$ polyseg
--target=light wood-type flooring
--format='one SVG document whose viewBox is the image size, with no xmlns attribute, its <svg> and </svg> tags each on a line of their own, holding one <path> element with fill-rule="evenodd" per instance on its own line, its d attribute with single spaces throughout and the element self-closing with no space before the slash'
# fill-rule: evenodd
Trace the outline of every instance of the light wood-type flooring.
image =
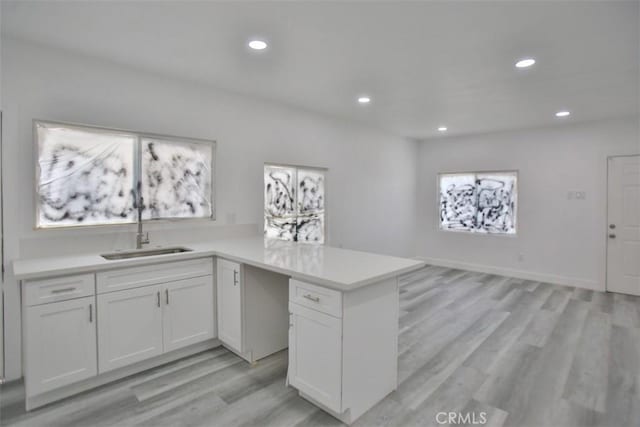
<svg viewBox="0 0 640 427">
<path fill-rule="evenodd" d="M 467 414 L 468 425 L 486 419 L 486 425 L 527 427 L 550 426 L 640 426 L 640 298 L 430 266 L 401 278 L 399 337 L 399 388 L 356 422 L 355 426 L 436 426 L 439 412 Z M 253 367 L 223 348 L 217 348 L 122 380 L 28 413 L 24 412 L 23 388 L 19 382 L 0 387 L 0 423 L 4 426 L 279 426 L 338 426 L 340 422 L 299 397 L 295 390 L 285 386 L 287 351 L 267 357 Z"/>
</svg>

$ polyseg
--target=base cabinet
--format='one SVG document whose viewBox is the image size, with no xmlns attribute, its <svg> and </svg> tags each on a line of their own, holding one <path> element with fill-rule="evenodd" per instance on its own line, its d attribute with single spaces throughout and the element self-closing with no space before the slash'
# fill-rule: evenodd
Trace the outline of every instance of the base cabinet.
<svg viewBox="0 0 640 427">
<path fill-rule="evenodd" d="M 288 344 L 288 276 L 257 268 L 249 265 L 218 258 L 217 263 L 217 281 L 218 337 L 224 345 L 246 360 L 252 363 L 269 355 L 287 348 Z"/>
<path fill-rule="evenodd" d="M 341 412 L 342 360 L 342 330 L 341 319 L 305 307 L 291 302 L 290 307 L 289 347 L 289 381 L 291 385 L 315 400 L 336 412 Z"/>
<path fill-rule="evenodd" d="M 42 393 L 92 377 L 97 374 L 96 338 L 95 297 L 91 296 L 77 299 L 29 307 L 25 308 L 25 372 L 25 384 L 28 394 L 34 395 Z"/>
<path fill-rule="evenodd" d="M 163 350 L 162 308 L 161 294 L 162 290 L 161 285 L 156 285 L 98 295 L 98 337 L 99 359 L 99 372 L 103 373 L 162 354 Z"/>
<path fill-rule="evenodd" d="M 164 292 L 163 331 L 164 335 L 163 344 L 164 352 L 171 351 L 209 339 L 214 338 L 216 320 L 214 314 L 215 303 L 212 276 L 206 276 L 172 282 L 165 285 Z"/>
<path fill-rule="evenodd" d="M 28 280 L 22 282 L 23 343 L 26 408 L 29 410 L 139 371 L 159 363 L 165 363 L 212 346 L 216 335 L 215 289 L 212 257 L 192 260 L 162 263 L 83 274 Z"/>
<path fill-rule="evenodd" d="M 243 326 L 242 317 L 242 296 L 243 284 L 241 275 L 242 273 L 241 265 L 237 263 L 222 259 L 218 259 L 217 263 L 218 323 L 218 337 L 221 341 L 234 350 L 241 353 L 244 351 L 242 343 L 242 332 Z"/>
<path fill-rule="evenodd" d="M 213 338 L 215 329 L 213 278 L 209 275 L 200 277 L 174 281 L 163 284 L 155 285 L 98 295 L 99 317 L 98 325 L 100 374 L 193 344 Z"/>
<path fill-rule="evenodd" d="M 395 278 L 378 282 L 352 291 L 342 292 L 291 278 L 289 289 L 289 384 L 298 390 L 301 396 L 322 408 L 345 423 L 349 425 L 380 401 L 397 387 L 397 337 L 399 302 L 397 282 Z"/>
</svg>

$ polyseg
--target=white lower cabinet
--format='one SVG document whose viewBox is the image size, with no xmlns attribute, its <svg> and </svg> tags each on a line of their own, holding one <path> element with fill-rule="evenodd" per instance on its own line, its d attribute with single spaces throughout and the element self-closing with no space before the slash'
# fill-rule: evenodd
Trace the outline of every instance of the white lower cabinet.
<svg viewBox="0 0 640 427">
<path fill-rule="evenodd" d="M 177 281 L 169 283 L 164 286 L 164 311 L 163 316 L 164 348 L 165 352 L 174 350 L 209 339 L 214 338 L 215 324 L 214 308 L 215 304 L 212 276 L 206 276 Z"/>
<path fill-rule="evenodd" d="M 35 395 L 92 377 L 97 374 L 96 339 L 95 296 L 34 306 L 25 308 L 25 372 L 25 383 L 28 394 Z"/>
<path fill-rule="evenodd" d="M 288 377 L 290 385 L 297 389 L 302 397 L 318 405 L 346 424 L 352 423 L 397 387 L 397 336 L 399 303 L 397 282 L 395 278 L 374 283 L 351 291 L 343 292 L 318 285 L 291 279 L 289 289 L 289 370 Z"/>
<path fill-rule="evenodd" d="M 335 412 L 341 412 L 342 364 L 342 323 L 340 319 L 324 313 L 310 309 L 295 303 L 290 303 L 289 350 L 289 382 L 301 392 L 307 395 Z"/>
<path fill-rule="evenodd" d="M 218 309 L 218 338 L 224 343 L 236 351 L 241 353 L 245 350 L 242 345 L 242 292 L 243 284 L 241 276 L 241 265 L 237 263 L 222 259 L 218 259 L 217 284 L 217 289 L 218 297 L 217 301 Z"/>
<path fill-rule="evenodd" d="M 257 268 L 249 265 L 218 258 L 217 263 L 217 298 L 218 338 L 227 347 L 246 360 L 252 363 L 276 352 L 288 348 L 288 276 Z"/>
<path fill-rule="evenodd" d="M 212 258 L 201 258 L 190 260 L 153 264 L 74 275 L 22 280 L 22 297 L 25 393 L 27 410 L 61 399 L 131 373 L 210 348 L 216 335 L 215 289 Z"/>
<path fill-rule="evenodd" d="M 98 295 L 98 337 L 99 359 L 99 372 L 102 373 L 162 354 L 163 347 L 162 303 L 161 299 L 162 285 L 155 285 Z"/>
<path fill-rule="evenodd" d="M 99 314 L 98 319 L 98 339 L 100 373 L 106 372 L 193 344 L 213 338 L 215 329 L 213 278 L 209 275 L 98 295 Z"/>
</svg>

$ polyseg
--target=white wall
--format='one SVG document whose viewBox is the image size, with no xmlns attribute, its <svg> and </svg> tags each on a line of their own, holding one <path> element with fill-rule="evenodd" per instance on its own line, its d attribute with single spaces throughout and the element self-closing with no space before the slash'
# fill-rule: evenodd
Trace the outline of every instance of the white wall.
<svg viewBox="0 0 640 427">
<path fill-rule="evenodd" d="M 327 182 L 329 241 L 332 245 L 398 255 L 412 255 L 415 212 L 416 143 L 377 130 L 268 102 L 109 63 L 12 39 L 4 39 L 2 49 L 2 106 L 5 116 L 4 150 L 6 259 L 133 246 L 132 226 L 78 230 L 34 231 L 34 158 L 31 125 L 34 118 L 49 119 L 168 134 L 217 140 L 216 202 L 218 220 L 209 224 L 168 224 L 150 227 L 152 244 L 259 232 L 262 218 L 262 169 L 264 161 L 329 167 Z M 6 284 L 7 375 L 12 378 L 19 376 L 19 296 L 17 283 L 10 277 Z"/>
<path fill-rule="evenodd" d="M 629 118 L 582 124 L 559 125 L 550 128 L 428 140 L 420 144 L 418 160 L 418 227 L 416 253 L 432 263 L 601 290 L 605 289 L 606 231 L 606 178 L 607 156 L 640 153 L 638 119 Z M 437 174 L 441 172 L 470 171 L 476 170 L 519 170 L 518 228 L 516 237 L 481 235 L 440 231 L 438 227 L 438 205 Z M 567 200 L 568 191 L 586 191 L 586 200 Z"/>
</svg>

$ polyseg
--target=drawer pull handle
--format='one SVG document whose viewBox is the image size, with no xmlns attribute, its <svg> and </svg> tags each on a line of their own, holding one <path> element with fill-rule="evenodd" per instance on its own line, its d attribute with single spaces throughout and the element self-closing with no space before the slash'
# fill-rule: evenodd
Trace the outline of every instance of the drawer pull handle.
<svg viewBox="0 0 640 427">
<path fill-rule="evenodd" d="M 89 307 L 89 322 L 92 323 L 93 321 L 93 311 L 92 304 L 90 304 Z"/>
<path fill-rule="evenodd" d="M 166 303 L 168 306 L 169 304 L 169 290 L 167 289 L 165 289 Z"/>
<path fill-rule="evenodd" d="M 234 271 L 234 285 L 235 287 L 238 283 L 238 273 L 235 269 Z"/>
<path fill-rule="evenodd" d="M 157 291 L 157 307 L 160 307 L 161 305 L 161 300 L 160 291 Z"/>
<path fill-rule="evenodd" d="M 317 296 L 313 296 L 310 294 L 304 294 L 303 297 L 312 301 L 316 303 L 318 303 L 320 302 L 320 298 Z"/>
<path fill-rule="evenodd" d="M 67 288 L 55 289 L 51 290 L 51 293 L 56 294 L 70 292 L 74 291 L 77 289 L 74 287 L 71 287 Z"/>
</svg>

